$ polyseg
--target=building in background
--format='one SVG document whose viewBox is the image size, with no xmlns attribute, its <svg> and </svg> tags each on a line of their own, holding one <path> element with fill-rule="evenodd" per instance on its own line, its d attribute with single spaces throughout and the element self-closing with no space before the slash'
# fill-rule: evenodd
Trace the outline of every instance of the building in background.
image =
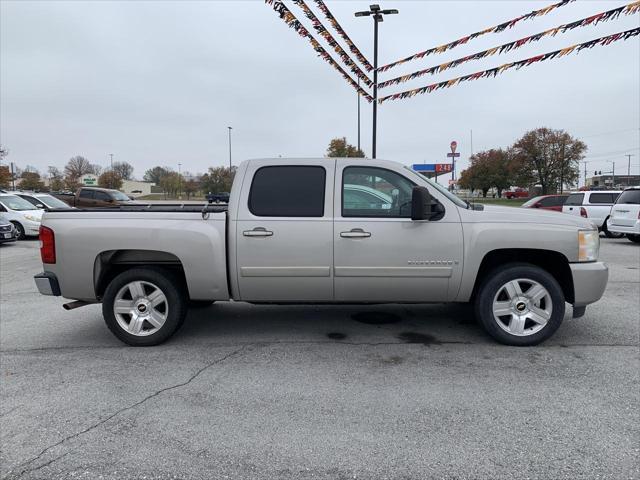
<svg viewBox="0 0 640 480">
<path fill-rule="evenodd" d="M 640 175 L 615 175 L 615 186 L 614 183 L 614 177 L 610 174 L 606 174 L 602 175 L 597 175 L 586 179 L 586 184 L 584 185 L 588 188 L 625 188 L 628 186 L 635 186 L 640 185 Z"/>
<path fill-rule="evenodd" d="M 152 194 L 152 187 L 155 187 L 155 184 L 151 182 L 138 181 L 134 180 L 123 180 L 122 183 L 121 191 L 126 194 L 135 197 Z"/>
</svg>

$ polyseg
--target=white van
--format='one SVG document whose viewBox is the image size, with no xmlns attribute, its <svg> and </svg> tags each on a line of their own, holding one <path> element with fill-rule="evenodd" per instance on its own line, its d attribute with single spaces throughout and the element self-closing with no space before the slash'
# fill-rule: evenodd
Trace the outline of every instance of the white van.
<svg viewBox="0 0 640 480">
<path fill-rule="evenodd" d="M 612 207 L 618 197 L 623 191 L 581 191 L 571 193 L 563 205 L 562 212 L 587 218 L 602 232 L 609 238 L 620 238 L 625 234 L 610 232 L 607 228 L 606 222 L 609 217 Z"/>
<path fill-rule="evenodd" d="M 611 214 L 607 222 L 608 231 L 622 234 L 626 234 L 627 238 L 635 243 L 640 243 L 640 187 L 635 186 L 625 189 L 616 202 L 611 211 Z"/>
<path fill-rule="evenodd" d="M 29 202 L 15 195 L 7 194 L 0 194 L 0 219 L 7 220 L 13 224 L 18 234 L 18 239 L 23 239 L 28 236 L 38 236 L 43 210 L 39 209 Z"/>
</svg>

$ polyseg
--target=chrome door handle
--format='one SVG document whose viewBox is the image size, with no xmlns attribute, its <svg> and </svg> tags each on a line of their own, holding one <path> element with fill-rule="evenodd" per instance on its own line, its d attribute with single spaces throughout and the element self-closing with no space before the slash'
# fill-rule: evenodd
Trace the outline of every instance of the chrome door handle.
<svg viewBox="0 0 640 480">
<path fill-rule="evenodd" d="M 249 230 L 243 231 L 243 235 L 249 237 L 266 237 L 273 236 L 273 232 L 267 230 L 263 227 L 256 227 L 252 230 Z"/>
<path fill-rule="evenodd" d="M 370 232 L 366 232 L 362 229 L 358 228 L 355 228 L 351 230 L 346 232 L 342 232 L 341 231 L 340 236 L 344 238 L 366 238 L 371 237 L 371 233 Z"/>
</svg>

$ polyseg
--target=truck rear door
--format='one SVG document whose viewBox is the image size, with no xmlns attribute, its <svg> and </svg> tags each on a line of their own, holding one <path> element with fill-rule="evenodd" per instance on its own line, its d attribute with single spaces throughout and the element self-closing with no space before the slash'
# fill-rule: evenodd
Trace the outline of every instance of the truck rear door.
<svg viewBox="0 0 640 480">
<path fill-rule="evenodd" d="M 235 228 L 236 248 L 236 272 L 240 299 L 247 301 L 284 302 L 320 302 L 333 300 L 333 278 L 332 274 L 333 252 L 333 184 L 335 161 L 334 160 L 296 161 L 294 165 L 282 165 L 279 161 L 257 160 L 249 162 L 244 178 L 237 208 L 237 219 L 231 223 L 230 228 Z"/>
<path fill-rule="evenodd" d="M 346 302 L 387 302 L 398 301 L 413 302 L 446 301 L 456 294 L 462 269 L 463 239 L 461 222 L 457 209 L 450 204 L 443 218 L 437 221 L 411 221 L 411 196 L 414 183 L 400 171 L 388 169 L 388 164 L 359 165 L 348 159 L 337 159 L 335 184 L 334 273 L 335 300 Z"/>
</svg>

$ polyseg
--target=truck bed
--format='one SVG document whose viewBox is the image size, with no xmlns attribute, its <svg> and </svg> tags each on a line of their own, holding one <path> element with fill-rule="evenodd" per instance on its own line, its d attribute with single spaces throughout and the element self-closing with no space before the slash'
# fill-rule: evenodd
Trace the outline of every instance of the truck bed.
<svg viewBox="0 0 640 480">
<path fill-rule="evenodd" d="M 77 208 L 55 209 L 51 209 L 52 212 L 68 212 L 72 213 L 87 212 L 135 212 L 176 213 L 182 212 L 193 213 L 199 212 L 212 213 L 220 213 L 228 211 L 228 204 L 204 204 L 173 204 L 117 205 L 110 207 Z"/>
</svg>

